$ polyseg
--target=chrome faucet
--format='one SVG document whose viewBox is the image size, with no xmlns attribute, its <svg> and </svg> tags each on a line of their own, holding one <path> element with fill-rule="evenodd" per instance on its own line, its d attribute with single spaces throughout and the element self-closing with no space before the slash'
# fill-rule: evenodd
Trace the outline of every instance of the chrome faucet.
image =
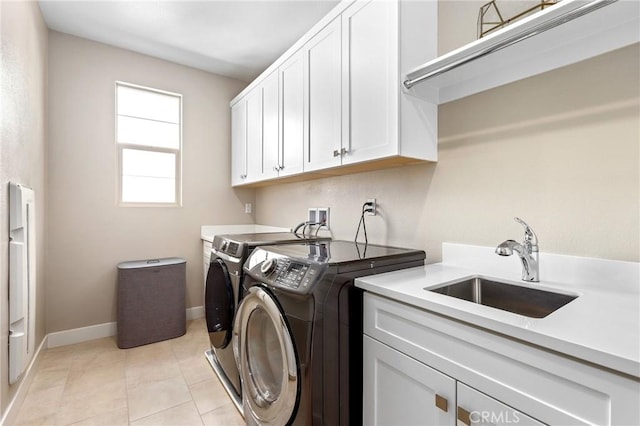
<svg viewBox="0 0 640 426">
<path fill-rule="evenodd" d="M 530 226 L 519 218 L 515 216 L 514 220 L 522 225 L 525 229 L 524 240 L 523 245 L 513 240 L 507 240 L 497 246 L 495 252 L 501 256 L 509 256 L 516 252 L 520 258 L 522 265 L 522 280 L 530 282 L 539 282 L 539 252 L 537 236 L 533 231 Z"/>
</svg>

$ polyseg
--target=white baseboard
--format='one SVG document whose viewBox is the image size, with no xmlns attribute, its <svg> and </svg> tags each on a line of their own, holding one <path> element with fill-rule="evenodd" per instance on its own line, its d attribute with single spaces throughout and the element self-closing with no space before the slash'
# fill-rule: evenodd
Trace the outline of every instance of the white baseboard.
<svg viewBox="0 0 640 426">
<path fill-rule="evenodd" d="M 188 308 L 186 311 L 186 319 L 189 320 L 193 320 L 198 319 L 204 317 L 205 313 L 204 310 L 204 306 L 198 306 L 196 307 Z"/>
<path fill-rule="evenodd" d="M 101 338 L 112 336 L 117 334 L 117 322 L 111 322 L 96 325 L 50 333 L 48 335 L 48 348 L 51 348 L 68 345 Z"/>
<path fill-rule="evenodd" d="M 56 332 L 47 334 L 43 339 L 25 372 L 16 392 L 0 420 L 0 425 L 7 425 L 14 424 L 17 418 L 19 410 L 25 398 L 36 371 L 36 367 L 45 348 L 53 348 L 73 344 L 116 335 L 117 333 L 117 322 L 110 322 L 101 324 Z M 198 306 L 186 309 L 186 320 L 194 320 L 204 317 L 204 306 Z"/>
<path fill-rule="evenodd" d="M 35 375 L 40 358 L 44 351 L 48 346 L 48 335 L 44 337 L 32 359 L 24 373 L 17 390 L 4 412 L 4 414 L 0 420 L 0 425 L 12 425 L 16 422 L 20 409 L 29 389 Z"/>
<path fill-rule="evenodd" d="M 101 338 L 113 336 L 117 334 L 117 322 L 111 322 L 57 332 L 48 334 L 48 348 L 51 348 L 73 344 Z M 186 320 L 192 320 L 204 317 L 204 306 L 198 306 L 186 309 Z"/>
</svg>

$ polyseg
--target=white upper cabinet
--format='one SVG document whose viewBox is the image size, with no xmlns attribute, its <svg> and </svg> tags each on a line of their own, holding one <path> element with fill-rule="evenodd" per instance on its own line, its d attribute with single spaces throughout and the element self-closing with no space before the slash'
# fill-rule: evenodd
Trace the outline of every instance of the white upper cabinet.
<svg viewBox="0 0 640 426">
<path fill-rule="evenodd" d="M 279 79 L 278 72 L 273 71 L 262 83 L 261 86 L 263 99 L 262 124 L 263 128 L 261 170 L 260 179 L 267 179 L 277 177 L 280 168 L 279 149 L 280 142 L 279 133 Z"/>
<path fill-rule="evenodd" d="M 250 92 L 246 98 L 246 169 L 245 178 L 243 183 L 251 183 L 262 179 L 262 149 L 263 127 L 262 89 L 259 87 Z"/>
<path fill-rule="evenodd" d="M 246 127 L 247 123 L 246 118 L 246 100 L 243 98 L 231 106 L 231 160 L 231 182 L 232 186 L 237 186 L 245 183 L 247 172 L 247 150 Z"/>
<path fill-rule="evenodd" d="M 303 149 L 306 142 L 305 109 L 305 101 L 307 97 L 307 80 L 305 73 L 304 56 L 302 52 L 298 52 L 279 67 L 280 99 L 280 142 L 278 150 L 278 162 L 279 176 L 286 176 L 301 173 L 303 169 Z"/>
<path fill-rule="evenodd" d="M 343 147 L 342 142 L 342 88 L 341 23 L 338 17 L 311 39 L 304 49 L 308 72 L 308 142 L 305 146 L 305 160 L 304 171 L 310 171 L 324 169 L 341 165 L 340 153 Z"/>
<path fill-rule="evenodd" d="M 343 139 L 346 150 L 343 156 L 343 164 L 358 162 L 380 158 L 395 154 L 397 150 L 398 119 L 398 4 L 394 2 L 371 1 L 354 4 L 342 14 L 343 34 L 343 87 L 348 88 L 343 94 Z"/>
<path fill-rule="evenodd" d="M 338 174 L 437 159 L 437 106 L 403 92 L 399 72 L 400 67 L 414 67 L 436 56 L 437 6 L 436 1 L 400 1 L 359 0 L 342 2 L 238 97 L 247 100 L 247 176 L 240 184 L 250 183 L 291 175 L 316 176 L 304 173 L 332 169 L 331 174 Z M 262 88 L 263 103 L 260 117 L 249 99 L 258 88 Z M 261 166 L 257 178 L 252 167 L 259 159 Z M 277 132 L 273 124 L 276 109 L 279 115 Z M 277 109 L 274 95 L 277 90 L 279 94 Z M 278 82 L 272 79 L 276 70 L 279 76 Z M 259 134 L 263 138 L 258 154 Z"/>
<path fill-rule="evenodd" d="M 437 1 L 388 1 L 362 0 L 354 3 L 342 13 L 343 33 L 343 143 L 347 148 L 343 156 L 343 164 L 371 162 L 375 165 L 395 165 L 420 161 L 437 161 L 437 106 L 403 92 L 399 69 L 416 66 L 437 55 Z"/>
</svg>

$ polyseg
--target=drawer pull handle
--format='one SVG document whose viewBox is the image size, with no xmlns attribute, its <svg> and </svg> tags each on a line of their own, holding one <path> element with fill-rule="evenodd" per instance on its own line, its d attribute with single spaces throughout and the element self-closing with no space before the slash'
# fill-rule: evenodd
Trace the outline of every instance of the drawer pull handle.
<svg viewBox="0 0 640 426">
<path fill-rule="evenodd" d="M 436 394 L 435 397 L 435 405 L 440 409 L 445 412 L 448 412 L 448 400 L 444 397 L 440 395 Z"/>
<path fill-rule="evenodd" d="M 463 408 L 458 406 L 457 409 L 457 417 L 459 421 L 468 426 L 472 425 L 471 424 L 471 420 L 470 417 L 471 413 Z"/>
<path fill-rule="evenodd" d="M 347 154 L 348 152 L 349 151 L 345 148 L 341 148 L 340 150 L 334 150 L 333 152 L 333 156 L 336 157 L 343 156 Z"/>
</svg>

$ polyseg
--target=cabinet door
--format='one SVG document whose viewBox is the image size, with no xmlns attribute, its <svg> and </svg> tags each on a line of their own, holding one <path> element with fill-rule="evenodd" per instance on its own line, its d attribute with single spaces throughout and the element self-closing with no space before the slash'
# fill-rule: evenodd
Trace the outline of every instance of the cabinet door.
<svg viewBox="0 0 640 426">
<path fill-rule="evenodd" d="M 304 52 L 300 51 L 287 60 L 279 69 L 280 77 L 280 110 L 281 114 L 280 127 L 280 154 L 279 163 L 281 176 L 296 174 L 303 172 L 304 148 L 306 142 L 305 131 L 305 102 L 307 95 L 307 81 L 305 77 Z"/>
<path fill-rule="evenodd" d="M 246 113 L 247 119 L 246 137 L 247 141 L 246 148 L 246 176 L 245 183 L 257 181 L 262 176 L 262 140 L 263 136 L 262 119 L 262 87 L 257 87 L 247 95 Z"/>
<path fill-rule="evenodd" d="M 347 164 L 381 158 L 398 153 L 398 103 L 399 91 L 398 66 L 398 2 L 390 1 L 364 1 L 355 3 L 342 14 L 343 36 L 343 87 L 349 88 L 343 92 L 343 145 L 348 149 L 342 160 L 343 164 Z"/>
<path fill-rule="evenodd" d="M 310 40 L 305 47 L 309 82 L 308 87 L 308 141 L 305 147 L 305 171 L 315 170 L 333 167 L 341 164 L 340 152 L 342 148 L 341 135 L 341 106 L 342 98 L 341 75 L 341 21 L 337 18 Z"/>
<path fill-rule="evenodd" d="M 365 335 L 364 339 L 363 378 L 363 425 L 400 425 L 404 426 L 421 425 L 455 425 L 455 380 Z"/>
<path fill-rule="evenodd" d="M 474 389 L 469 387 L 462 383 L 457 382 L 457 405 L 456 409 L 457 421 L 457 426 L 470 425 L 509 425 L 516 424 L 520 426 L 542 426 L 544 424 Z"/>
<path fill-rule="evenodd" d="M 206 287 L 206 280 L 210 262 L 211 258 L 211 256 L 212 244 L 208 242 L 203 240 L 203 270 L 204 274 L 203 275 L 204 279 L 203 283 Z M 203 292 L 204 294 L 204 289 Z"/>
<path fill-rule="evenodd" d="M 232 133 L 231 140 L 231 183 L 233 187 L 245 183 L 247 170 L 246 133 L 246 99 L 241 99 L 231 107 Z"/>
<path fill-rule="evenodd" d="M 263 128 L 261 179 L 265 179 L 277 177 L 280 166 L 279 155 L 279 83 L 278 72 L 273 71 L 262 83 L 263 107 L 263 120 L 262 124 Z"/>
</svg>

